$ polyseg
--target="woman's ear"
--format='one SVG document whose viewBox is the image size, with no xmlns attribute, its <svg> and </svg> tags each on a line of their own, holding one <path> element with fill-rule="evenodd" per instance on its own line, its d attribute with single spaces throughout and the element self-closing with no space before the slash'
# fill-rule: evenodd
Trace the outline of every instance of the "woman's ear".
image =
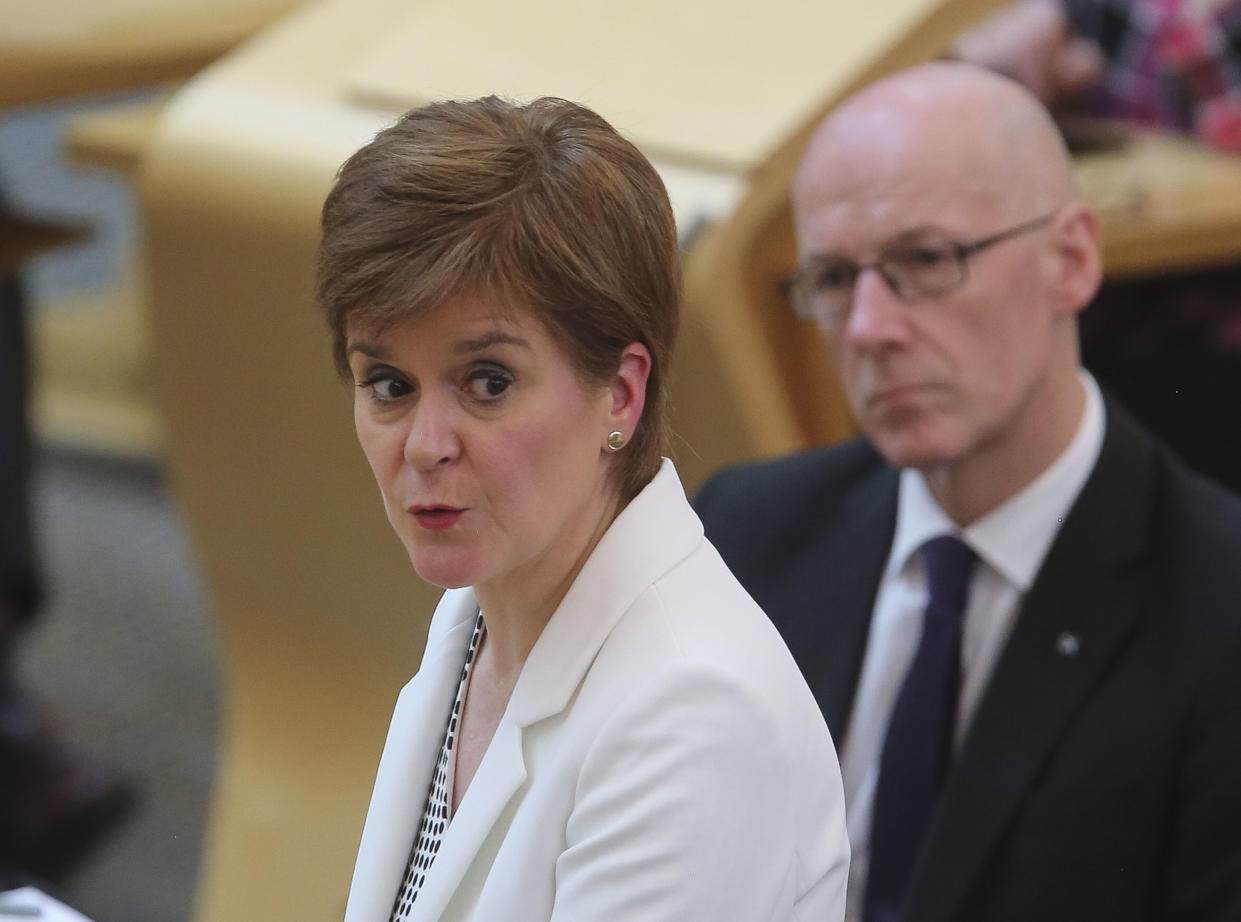
<svg viewBox="0 0 1241 922">
<path fill-rule="evenodd" d="M 609 419 L 612 431 L 620 431 L 627 443 L 636 429 L 645 405 L 647 383 L 651 368 L 651 356 L 646 346 L 640 342 L 632 342 L 622 350 L 617 371 L 610 387 L 610 408 Z"/>
</svg>

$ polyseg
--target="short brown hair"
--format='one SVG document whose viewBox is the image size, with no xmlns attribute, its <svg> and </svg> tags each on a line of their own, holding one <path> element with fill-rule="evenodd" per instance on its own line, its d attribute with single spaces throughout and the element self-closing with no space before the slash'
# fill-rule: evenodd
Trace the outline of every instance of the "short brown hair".
<svg viewBox="0 0 1241 922">
<path fill-rule="evenodd" d="M 565 100 L 545 97 L 521 106 L 493 96 L 469 101 L 439 102 L 412 110 L 346 160 L 325 203 L 317 268 L 317 293 L 332 334 L 335 361 L 342 374 L 348 374 L 347 335 L 350 324 L 378 328 L 430 312 L 457 297 L 477 295 L 530 308 L 567 352 L 584 384 L 602 384 L 618 370 L 622 349 L 633 341 L 644 343 L 652 357 L 644 413 L 620 460 L 620 493 L 626 502 L 656 473 L 665 444 L 664 422 L 665 383 L 680 311 L 680 258 L 671 206 L 659 175 L 643 155 L 595 112 Z"/>
</svg>

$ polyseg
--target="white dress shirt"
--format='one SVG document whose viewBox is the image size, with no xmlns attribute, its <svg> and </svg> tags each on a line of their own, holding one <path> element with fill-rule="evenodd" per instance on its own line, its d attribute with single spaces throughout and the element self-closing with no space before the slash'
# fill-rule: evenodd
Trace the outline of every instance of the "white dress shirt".
<svg viewBox="0 0 1241 922">
<path fill-rule="evenodd" d="M 1064 452 L 1027 487 L 963 530 L 955 525 L 934 499 L 921 473 L 909 468 L 901 472 L 896 526 L 890 554 L 878 589 L 862 670 L 841 758 L 848 832 L 852 851 L 845 922 L 861 919 L 869 857 L 869 842 L 874 794 L 889 716 L 919 643 L 927 598 L 926 578 L 919 548 L 932 537 L 951 533 L 963 539 L 978 556 L 964 617 L 961 659 L 962 674 L 955 737 L 959 745 L 1026 595 L 1059 528 L 1098 459 L 1104 432 L 1104 405 L 1096 384 L 1086 372 L 1081 373 L 1087 401 L 1076 434 Z"/>
</svg>

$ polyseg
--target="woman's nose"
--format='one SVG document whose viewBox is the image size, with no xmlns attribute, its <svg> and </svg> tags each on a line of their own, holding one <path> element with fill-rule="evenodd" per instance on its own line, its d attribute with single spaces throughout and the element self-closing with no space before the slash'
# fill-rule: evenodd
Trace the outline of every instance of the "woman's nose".
<svg viewBox="0 0 1241 922">
<path fill-rule="evenodd" d="M 445 405 L 446 401 L 441 401 L 425 396 L 413 411 L 413 417 L 406 439 L 404 453 L 406 461 L 416 468 L 425 470 L 456 459 L 460 452 L 460 440 L 453 408 Z"/>
</svg>

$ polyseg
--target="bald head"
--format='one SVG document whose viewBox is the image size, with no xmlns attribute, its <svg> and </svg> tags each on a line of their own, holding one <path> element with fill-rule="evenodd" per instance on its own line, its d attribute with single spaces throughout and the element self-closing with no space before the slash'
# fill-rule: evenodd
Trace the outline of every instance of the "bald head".
<svg viewBox="0 0 1241 922">
<path fill-rule="evenodd" d="M 852 187 L 899 179 L 904 182 L 946 183 L 954 195 L 973 197 L 981 207 L 995 209 L 996 218 L 1045 211 L 1075 198 L 1067 150 L 1055 123 L 1037 98 L 1015 82 L 983 69 L 962 63 L 936 62 L 908 69 L 866 87 L 835 109 L 815 131 L 794 181 L 794 206 L 826 181 L 846 195 Z"/>
</svg>

